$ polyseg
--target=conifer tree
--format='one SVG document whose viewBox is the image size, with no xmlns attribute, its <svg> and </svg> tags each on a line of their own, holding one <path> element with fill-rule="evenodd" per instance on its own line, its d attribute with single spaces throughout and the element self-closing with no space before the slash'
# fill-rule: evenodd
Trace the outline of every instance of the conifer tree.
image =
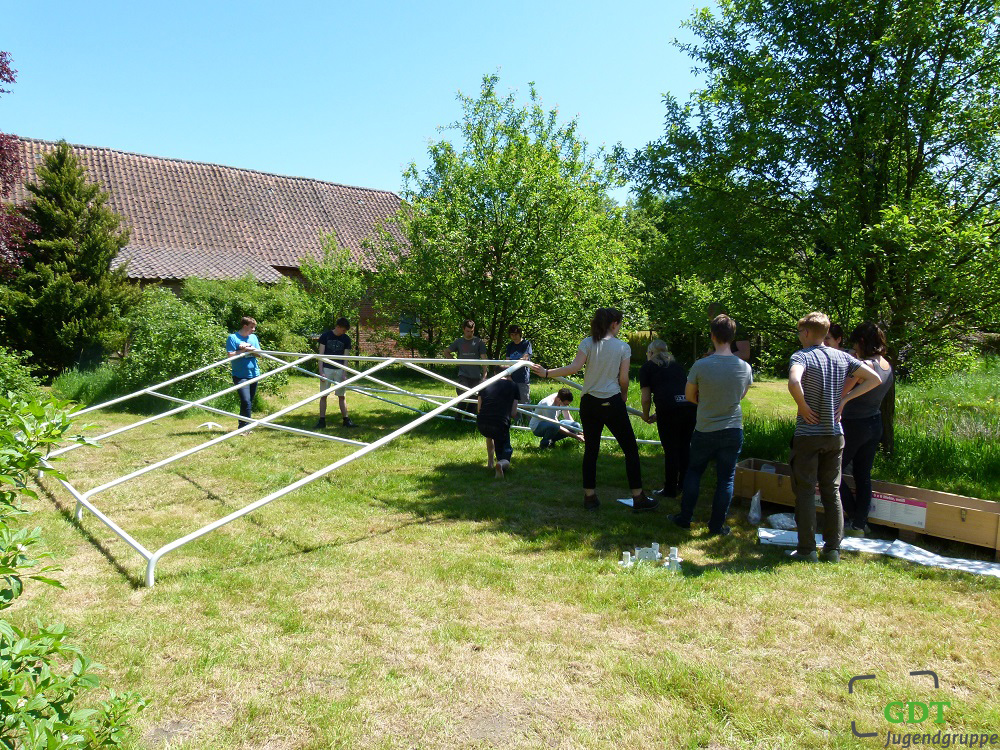
<svg viewBox="0 0 1000 750">
<path fill-rule="evenodd" d="M 105 206 L 109 195 L 97 184 L 88 183 L 83 169 L 67 143 L 63 140 L 45 159 L 37 171 L 37 182 L 26 186 L 32 196 L 22 209 L 24 217 L 34 226 L 27 237 L 25 264 L 12 281 L 11 314 L 7 324 L 14 343 L 33 353 L 33 362 L 40 370 L 51 373 L 98 354 L 113 341 L 121 326 L 122 317 L 139 301 L 139 289 L 128 282 L 124 267 L 111 270 L 111 262 L 128 241 L 128 229 L 121 226 L 122 218 Z"/>
</svg>

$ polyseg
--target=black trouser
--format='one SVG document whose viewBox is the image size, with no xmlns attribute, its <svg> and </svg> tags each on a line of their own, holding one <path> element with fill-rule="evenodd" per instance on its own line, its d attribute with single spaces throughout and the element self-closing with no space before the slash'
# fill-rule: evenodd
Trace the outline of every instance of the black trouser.
<svg viewBox="0 0 1000 750">
<path fill-rule="evenodd" d="M 503 460 L 510 461 L 512 456 L 512 447 L 510 437 L 510 425 L 501 423 L 485 422 L 481 420 L 477 420 L 477 427 L 480 433 L 485 437 L 493 440 L 496 460 Z"/>
<path fill-rule="evenodd" d="M 252 418 L 252 406 L 256 393 L 258 382 L 254 382 L 237 390 L 240 400 L 240 416 L 248 418 Z M 233 376 L 233 383 L 236 385 L 251 379 L 246 377 L 239 377 Z M 243 427 L 249 423 L 239 419 L 238 426 Z"/>
<path fill-rule="evenodd" d="M 634 490 L 643 488 L 637 442 L 629 417 L 625 403 L 620 394 L 607 398 L 598 398 L 586 393 L 580 400 L 580 415 L 585 441 L 585 447 L 583 461 L 583 486 L 585 490 L 596 489 L 597 462 L 603 430 L 605 426 L 610 430 L 624 453 L 629 487 Z"/>
<path fill-rule="evenodd" d="M 872 491 L 871 471 L 878 449 L 883 430 L 881 413 L 871 417 L 856 419 L 843 419 L 841 423 L 844 431 L 845 444 L 842 460 L 842 469 L 846 472 L 847 465 L 852 464 L 851 474 L 855 484 L 854 493 L 843 480 L 840 485 L 840 494 L 844 512 L 850 517 L 853 528 L 863 529 L 867 521 L 870 510 Z"/>
<path fill-rule="evenodd" d="M 657 431 L 664 453 L 664 476 L 663 491 L 668 496 L 675 496 L 682 485 L 688 468 L 690 457 L 690 445 L 696 422 L 696 405 L 686 403 L 661 409 L 657 404 Z"/>
</svg>

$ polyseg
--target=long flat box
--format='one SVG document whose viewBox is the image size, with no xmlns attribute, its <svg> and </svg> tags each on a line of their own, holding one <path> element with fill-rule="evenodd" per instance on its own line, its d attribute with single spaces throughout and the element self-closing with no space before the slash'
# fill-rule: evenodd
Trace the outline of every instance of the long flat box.
<svg viewBox="0 0 1000 750">
<path fill-rule="evenodd" d="M 996 559 L 1000 561 L 1000 503 L 943 492 L 873 480 L 873 501 L 869 518 L 873 522 L 911 532 L 968 543 L 993 549 Z M 795 499 L 791 484 L 791 469 L 787 464 L 750 458 L 737 463 L 734 494 L 741 497 L 750 498 L 759 490 L 763 500 L 795 507 Z M 844 475 L 842 480 L 854 487 L 853 476 Z M 818 509 L 822 509 L 818 492 L 815 498 Z"/>
</svg>

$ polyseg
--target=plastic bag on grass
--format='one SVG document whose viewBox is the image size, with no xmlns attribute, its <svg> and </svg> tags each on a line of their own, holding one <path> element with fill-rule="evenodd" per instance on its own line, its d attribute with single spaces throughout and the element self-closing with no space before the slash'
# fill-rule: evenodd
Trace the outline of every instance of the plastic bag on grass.
<svg viewBox="0 0 1000 750">
<path fill-rule="evenodd" d="M 762 517 L 761 504 L 761 492 L 759 489 L 752 497 L 748 514 L 748 522 L 753 525 L 756 525 L 760 523 Z"/>
</svg>

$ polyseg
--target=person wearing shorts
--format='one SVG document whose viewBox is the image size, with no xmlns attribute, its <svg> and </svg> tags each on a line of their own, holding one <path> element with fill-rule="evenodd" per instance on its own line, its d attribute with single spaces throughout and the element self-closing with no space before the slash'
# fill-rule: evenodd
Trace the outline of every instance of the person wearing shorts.
<svg viewBox="0 0 1000 750">
<path fill-rule="evenodd" d="M 319 355 L 346 355 L 351 351 L 352 343 L 350 337 L 346 334 L 350 326 L 349 320 L 345 316 L 336 320 L 333 330 L 326 330 L 319 338 Z M 324 390 L 330 387 L 331 382 L 337 384 L 344 381 L 348 375 L 345 370 L 335 365 L 325 363 L 319 359 L 318 370 L 320 377 L 320 389 Z M 351 428 L 356 427 L 355 423 L 350 419 L 346 402 L 346 394 L 344 389 L 338 389 L 334 391 L 337 396 L 344 427 Z M 326 429 L 327 396 L 322 396 L 319 402 L 319 419 L 315 429 Z"/>
</svg>

